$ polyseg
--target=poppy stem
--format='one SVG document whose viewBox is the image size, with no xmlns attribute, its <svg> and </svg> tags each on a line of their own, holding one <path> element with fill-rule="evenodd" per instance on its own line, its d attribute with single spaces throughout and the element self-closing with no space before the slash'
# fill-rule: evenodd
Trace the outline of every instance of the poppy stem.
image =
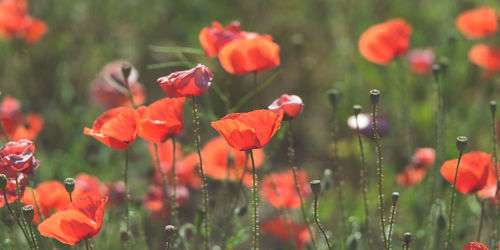
<svg viewBox="0 0 500 250">
<path fill-rule="evenodd" d="M 129 237 L 131 236 L 130 229 L 130 195 L 128 183 L 128 171 L 129 151 L 127 147 L 125 150 L 125 163 L 124 174 L 125 194 L 126 206 L 125 210 L 126 230 L 127 236 L 125 239 L 125 249 L 129 249 L 130 244 L 129 243 Z"/>
<path fill-rule="evenodd" d="M 199 119 L 197 107 L 196 99 L 193 95 L 192 100 L 192 110 L 193 116 L 194 130 L 195 142 L 199 159 L 200 173 L 202 180 L 203 203 L 203 207 L 204 233 L 204 244 L 206 250 L 210 249 L 209 239 L 210 235 L 209 225 L 208 199 L 207 180 L 203 170 L 202 157 L 200 147 Z"/>
<path fill-rule="evenodd" d="M 32 188 L 30 188 L 34 201 L 36 210 L 37 210 L 38 215 L 40 219 L 40 223 L 41 222 L 45 219 L 42 213 L 38 204 L 37 197 L 36 199 L 36 194 Z"/>
<path fill-rule="evenodd" d="M 254 71 L 253 74 L 253 78 L 254 90 L 256 93 L 258 88 L 257 81 L 257 73 L 258 75 L 257 71 Z"/>
<path fill-rule="evenodd" d="M 4 201 L 7 208 L 9 212 L 21 229 L 30 247 L 30 249 L 33 249 L 31 244 L 30 239 L 24 227 L 23 227 L 19 217 L 17 217 L 15 213 L 10 206 L 8 201 L 6 191 L 4 187 L 2 190 L 3 191 Z"/>
<path fill-rule="evenodd" d="M 292 120 L 288 120 L 288 139 L 289 145 L 288 149 L 289 163 L 289 167 L 291 168 L 293 175 L 295 186 L 300 202 L 301 211 L 304 221 L 306 224 L 308 231 L 309 234 L 311 238 L 311 242 L 314 249 L 316 249 L 317 248 L 315 243 L 314 236 L 312 232 L 309 220 L 307 216 L 301 191 L 301 189 L 298 182 L 296 171 L 297 168 L 294 163 L 294 154 L 293 139 Z"/>
<path fill-rule="evenodd" d="M 259 244 L 258 239 L 259 235 L 258 222 L 259 224 L 258 211 L 258 206 L 257 185 L 257 174 L 255 168 L 255 164 L 254 160 L 253 151 L 249 149 L 249 153 L 251 158 L 252 165 L 253 185 L 252 189 L 253 201 L 253 249 L 255 250 L 259 249 Z"/>
<path fill-rule="evenodd" d="M 161 164 L 161 162 L 159 158 L 159 154 L 158 143 L 154 143 L 155 153 L 156 157 L 156 164 L 157 170 L 160 174 L 162 182 L 164 197 L 163 196 L 164 199 L 169 201 L 171 212 L 172 214 L 173 212 L 173 202 L 169 194 L 170 194 L 169 190 L 166 176 L 162 169 Z M 176 223 L 171 222 L 174 224 Z M 172 219 L 174 218 L 173 216 Z"/>
<path fill-rule="evenodd" d="M 89 242 L 88 238 L 85 238 L 85 240 L 86 250 L 90 250 Z"/>
<path fill-rule="evenodd" d="M 499 188 L 500 178 L 498 166 L 497 147 L 497 136 L 495 124 L 496 117 L 496 113 L 497 105 L 496 101 L 491 101 L 490 104 L 490 108 L 492 120 L 492 132 L 493 154 L 493 158 L 495 170 L 495 174 L 497 181 L 497 186 L 494 197 L 498 196 Z M 498 221 L 500 217 L 498 206 L 498 202 L 497 200 L 495 206 L 495 210 L 494 229 L 494 242 L 498 242 L 500 239 L 500 234 L 499 236 L 500 231 L 498 227 Z"/>
<path fill-rule="evenodd" d="M 391 239 L 393 226 L 394 224 L 395 216 L 397 201 L 399 197 L 399 193 L 395 192 L 392 195 L 392 201 L 391 214 L 389 228 L 388 240 L 388 244 L 387 248 L 391 249 Z"/>
<path fill-rule="evenodd" d="M 21 202 L 21 198 L 19 182 L 17 177 L 15 178 L 16 184 L 16 190 L 18 198 L 17 201 L 19 207 L 20 217 L 21 224 L 23 225 L 25 230 L 26 230 L 26 234 L 30 236 L 31 238 L 31 242 L 30 247 L 34 247 L 32 248 L 34 249 L 38 249 L 38 247 L 30 226 L 27 222 L 26 218 L 25 218 L 23 210 L 23 206 Z"/>
<path fill-rule="evenodd" d="M 333 249 L 330 243 L 327 235 L 325 230 L 321 224 L 320 223 L 318 217 L 318 196 L 316 193 L 314 196 L 314 210 L 313 212 L 314 216 L 314 220 L 318 228 L 319 228 L 325 239 L 328 249 L 332 250 Z"/>
<path fill-rule="evenodd" d="M 484 204 L 484 200 L 482 201 L 481 202 L 478 198 L 478 202 L 480 202 L 481 210 L 479 225 L 477 237 L 477 242 L 480 242 L 482 230 L 484 215 L 485 211 Z M 477 199 L 477 196 L 476 197 Z"/>
<path fill-rule="evenodd" d="M 171 215 L 173 221 L 173 225 L 176 226 L 178 225 L 178 221 L 177 212 L 178 214 L 177 208 L 178 210 L 177 201 L 177 185 L 176 164 L 176 142 L 174 136 L 172 136 L 171 139 L 173 148 L 172 165 L 173 185 L 172 209 Z"/>
<path fill-rule="evenodd" d="M 378 97 L 381 91 L 375 90 L 371 90 L 370 95 L 371 99 L 377 99 L 372 101 L 372 108 L 373 106 L 372 114 L 373 132 L 376 145 L 377 157 L 378 157 L 377 162 L 378 183 L 378 187 L 379 195 L 378 204 L 380 219 L 380 225 L 383 237 L 384 243 L 385 248 L 388 249 L 388 244 L 387 237 L 385 231 L 384 209 L 383 208 L 383 197 L 382 180 L 383 176 L 382 174 L 383 170 L 382 159 L 380 140 L 377 127 L 377 122 L 376 118 L 377 108 Z"/>
<path fill-rule="evenodd" d="M 361 106 L 354 106 L 355 120 L 359 146 L 360 150 L 361 158 L 361 164 L 360 175 L 361 183 L 360 181 L 362 192 L 364 205 L 365 221 L 366 234 L 367 236 L 369 246 L 373 246 L 372 242 L 370 226 L 369 218 L 369 214 L 368 199 L 367 195 L 368 191 L 367 183 L 366 170 L 366 162 L 363 144 L 360 130 L 358 120 L 358 115 L 361 111 Z"/>
</svg>

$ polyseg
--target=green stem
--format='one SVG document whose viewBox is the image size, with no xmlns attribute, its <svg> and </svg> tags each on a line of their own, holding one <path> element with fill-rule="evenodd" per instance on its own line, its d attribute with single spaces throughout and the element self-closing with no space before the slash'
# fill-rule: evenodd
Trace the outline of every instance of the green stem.
<svg viewBox="0 0 500 250">
<path fill-rule="evenodd" d="M 21 195 L 19 183 L 17 176 L 15 179 L 16 183 L 16 190 L 18 198 L 17 201 L 19 208 L 20 215 L 21 219 L 20 218 L 21 223 L 26 231 L 27 235 L 29 235 L 31 238 L 31 242 L 30 247 L 32 247 L 34 249 L 38 249 L 38 247 L 30 226 L 27 222 L 25 216 L 24 217 L 23 207 L 21 201 Z"/>
<path fill-rule="evenodd" d="M 249 150 L 250 155 L 252 164 L 253 184 L 252 190 L 253 200 L 253 249 L 255 250 L 259 249 L 259 245 L 258 241 L 259 233 L 258 225 L 259 221 L 258 216 L 258 207 L 257 186 L 257 174 L 255 168 L 254 158 L 252 150 Z"/>
<path fill-rule="evenodd" d="M 124 174 L 123 179 L 124 177 L 125 190 L 125 194 L 126 206 L 125 210 L 126 230 L 127 236 L 125 241 L 125 245 L 126 249 L 129 249 L 130 244 L 129 243 L 129 237 L 131 237 L 130 228 L 130 195 L 128 183 L 128 171 L 129 151 L 127 147 L 125 150 L 125 163 Z"/>
<path fill-rule="evenodd" d="M 358 115 L 355 115 L 356 127 L 357 134 L 358 138 L 359 148 L 360 146 L 361 162 L 360 177 L 361 181 L 360 181 L 362 192 L 364 205 L 365 221 L 365 225 L 368 242 L 368 246 L 373 246 L 372 242 L 370 226 L 369 219 L 369 214 L 368 199 L 367 195 L 368 191 L 367 183 L 366 170 L 366 163 L 364 149 L 360 130 L 358 122 Z"/>
<path fill-rule="evenodd" d="M 169 203 L 171 211 L 173 210 L 173 202 L 169 195 L 170 194 L 169 190 L 166 176 L 161 167 L 161 162 L 159 158 L 159 153 L 158 144 L 156 143 L 154 143 L 155 152 L 156 156 L 156 164 L 157 170 L 160 174 L 162 182 L 164 197 L 164 199 L 169 201 Z"/>
<path fill-rule="evenodd" d="M 397 201 L 394 201 L 392 204 L 391 210 L 391 214 L 389 228 L 388 240 L 388 244 L 387 248 L 390 249 L 391 249 L 391 245 L 392 231 L 394 223 Z"/>
<path fill-rule="evenodd" d="M 498 166 L 497 147 L 497 139 L 495 122 L 496 118 L 496 110 L 492 112 L 492 132 L 493 154 L 493 158 L 495 170 L 495 174 L 497 181 L 497 186 L 495 194 L 495 198 L 498 195 L 499 189 L 500 178 Z M 494 209 L 495 207 L 495 211 L 494 228 L 494 241 L 495 243 L 499 242 L 500 238 L 500 231 L 498 225 L 498 221 L 500 217 L 499 208 L 498 209 L 498 204 L 495 204 Z"/>
<path fill-rule="evenodd" d="M 37 210 L 38 215 L 40 219 L 40 223 L 41 222 L 45 219 L 42 213 L 38 204 L 38 203 L 37 199 L 36 194 L 32 188 L 30 188 L 34 201 L 35 205 L 35 207 Z"/>
<path fill-rule="evenodd" d="M 484 216 L 485 210 L 484 205 L 484 201 L 485 200 L 481 201 L 478 200 L 479 203 L 480 201 L 481 211 L 479 225 L 478 231 L 477 238 L 476 242 L 480 242 L 482 229 Z"/>
<path fill-rule="evenodd" d="M 330 243 L 326 233 L 324 229 L 320 223 L 318 217 L 318 196 L 316 195 L 314 195 L 314 219 L 317 226 L 320 230 L 324 237 L 327 244 L 329 250 L 331 250 L 333 249 Z"/>
<path fill-rule="evenodd" d="M 382 175 L 383 170 L 382 163 L 382 157 L 381 153 L 380 140 L 377 127 L 376 114 L 376 104 L 373 104 L 372 118 L 373 126 L 373 131 L 375 139 L 377 155 L 378 159 L 377 162 L 378 184 L 379 197 L 378 201 L 380 221 L 380 225 L 383 236 L 384 244 L 385 248 L 387 249 L 388 244 L 387 237 L 385 233 L 385 227 L 383 203 Z"/>
<path fill-rule="evenodd" d="M 316 249 L 316 246 L 314 238 L 306 212 L 303 199 L 301 192 L 301 189 L 298 182 L 296 171 L 297 168 L 294 163 L 294 154 L 293 139 L 292 120 L 288 120 L 288 137 L 289 145 L 288 150 L 289 162 L 289 166 L 292 171 L 296 190 L 300 201 L 300 206 L 303 218 L 308 230 L 308 232 L 311 238 L 311 242 L 314 249 Z"/>
<path fill-rule="evenodd" d="M 90 250 L 89 243 L 89 242 L 88 238 L 85 238 L 85 240 L 86 250 Z"/>
<path fill-rule="evenodd" d="M 340 232 L 341 239 L 340 241 L 342 250 L 344 247 L 345 232 L 347 231 L 345 227 L 346 223 L 345 222 L 345 214 L 343 194 L 343 181 L 341 177 L 342 175 L 342 167 L 338 159 L 338 136 L 337 118 L 336 120 L 337 109 L 336 105 L 333 105 L 332 119 L 333 139 L 333 167 L 334 165 L 333 172 L 333 177 L 336 185 L 339 207 L 340 218 L 341 228 L 341 234 Z"/>
<path fill-rule="evenodd" d="M 178 213 L 177 208 L 178 210 L 177 201 L 177 184 L 176 165 L 176 142 L 174 137 L 172 135 L 171 139 L 173 147 L 172 165 L 173 185 L 173 201 L 172 203 L 173 205 L 171 214 L 173 222 L 173 225 L 177 227 L 179 223 L 177 215 Z"/>
<path fill-rule="evenodd" d="M 8 202 L 7 195 L 5 189 L 2 189 L 4 198 L 4 201 L 9 212 L 16 222 L 22 231 L 30 247 L 30 249 L 32 249 L 31 242 L 29 237 L 24 227 L 23 227 L 19 217 L 17 217 L 15 213 L 10 206 L 10 205 Z"/>
<path fill-rule="evenodd" d="M 210 249 L 210 245 L 209 240 L 210 236 L 209 223 L 208 198 L 207 181 L 204 172 L 203 168 L 201 151 L 200 146 L 199 120 L 199 119 L 196 101 L 195 97 L 193 95 L 192 100 L 192 108 L 194 128 L 194 132 L 195 140 L 199 161 L 200 170 L 200 174 L 202 179 L 203 205 L 203 210 L 204 230 L 205 232 L 203 242 L 204 240 L 204 246 L 206 250 Z"/>
<path fill-rule="evenodd" d="M 454 202 L 455 198 L 457 177 L 461 159 L 463 153 L 461 151 L 459 154 L 455 175 L 454 180 L 452 187 L 452 191 L 450 207 L 449 214 L 448 223 L 447 236 L 447 240 L 445 243 L 445 248 L 446 250 L 450 249 L 451 234 L 453 222 L 453 218 Z"/>
<path fill-rule="evenodd" d="M 127 94 L 129 99 L 131 103 L 134 108 L 136 107 L 136 104 L 133 98 L 133 95 L 129 84 L 128 77 L 123 76 L 124 78 L 125 86 L 127 90 Z"/>
</svg>

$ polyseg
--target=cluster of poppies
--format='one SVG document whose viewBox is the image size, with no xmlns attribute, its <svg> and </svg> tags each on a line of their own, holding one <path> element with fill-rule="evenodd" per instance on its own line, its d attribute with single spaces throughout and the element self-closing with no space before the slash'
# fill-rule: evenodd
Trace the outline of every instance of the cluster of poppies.
<svg viewBox="0 0 500 250">
<path fill-rule="evenodd" d="M 47 29 L 45 22 L 33 17 L 28 14 L 28 5 L 26 0 L 4 0 L 0 2 L 0 15 L 1 19 L 0 24 L 0 36 L 7 40 L 18 39 L 22 39 L 31 44 L 36 42 L 46 33 Z"/>
</svg>

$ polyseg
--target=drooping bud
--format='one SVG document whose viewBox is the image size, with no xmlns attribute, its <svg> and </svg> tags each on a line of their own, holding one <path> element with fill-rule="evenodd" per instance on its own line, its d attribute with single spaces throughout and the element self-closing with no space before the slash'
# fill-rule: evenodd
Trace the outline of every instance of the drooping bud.
<svg viewBox="0 0 500 250">
<path fill-rule="evenodd" d="M 395 203 L 396 203 L 399 197 L 399 193 L 397 192 L 393 192 L 392 195 L 392 202 Z"/>
<path fill-rule="evenodd" d="M 130 63 L 126 62 L 125 61 L 122 65 L 121 69 L 122 71 L 123 76 L 125 81 L 128 81 L 128 79 L 130 75 L 132 69 L 132 65 Z"/>
<path fill-rule="evenodd" d="M 31 205 L 25 205 L 22 210 L 23 212 L 23 214 L 27 222 L 30 223 L 33 221 L 34 215 L 34 207 Z"/>
<path fill-rule="evenodd" d="M 7 185 L 8 181 L 6 175 L 2 174 L 0 174 L 0 189 L 5 189 Z"/>
<path fill-rule="evenodd" d="M 321 184 L 320 180 L 314 180 L 310 182 L 310 186 L 313 193 L 313 194 L 317 196 L 321 191 Z"/>
<path fill-rule="evenodd" d="M 64 185 L 67 192 L 71 194 L 74 190 L 75 186 L 75 179 L 71 178 L 66 178 L 64 181 Z"/>
<path fill-rule="evenodd" d="M 468 139 L 466 139 L 468 138 L 464 136 L 461 136 L 457 137 L 456 141 L 456 145 L 459 152 L 462 153 L 464 152 L 467 146 Z"/>
<path fill-rule="evenodd" d="M 362 110 L 362 106 L 360 105 L 354 105 L 353 108 L 353 112 L 355 116 L 359 115 L 360 114 Z"/>
<path fill-rule="evenodd" d="M 328 96 L 330 103 L 333 106 L 331 107 L 336 107 L 336 106 L 338 102 L 339 91 L 336 89 L 332 89 L 328 91 Z"/>
<path fill-rule="evenodd" d="M 377 104 L 379 100 L 380 92 L 378 89 L 371 89 L 369 93 L 370 101 L 372 105 L 376 105 Z"/>
</svg>

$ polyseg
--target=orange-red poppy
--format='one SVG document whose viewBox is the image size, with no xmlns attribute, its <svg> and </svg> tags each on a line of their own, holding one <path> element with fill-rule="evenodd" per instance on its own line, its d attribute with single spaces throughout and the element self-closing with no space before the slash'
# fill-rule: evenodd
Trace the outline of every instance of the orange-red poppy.
<svg viewBox="0 0 500 250">
<path fill-rule="evenodd" d="M 211 70 L 207 67 L 203 65 L 199 64 L 196 67 L 188 70 L 174 72 L 167 76 L 164 76 L 157 79 L 158 84 L 160 85 L 168 96 L 172 98 L 179 97 L 190 97 L 203 95 L 208 89 L 211 84 L 213 77 Z"/>
<path fill-rule="evenodd" d="M 147 107 L 141 107 L 137 110 L 141 117 L 138 124 L 139 136 L 153 143 L 160 143 L 181 132 L 183 124 L 183 110 L 184 98 L 164 98 L 153 103 Z"/>
<path fill-rule="evenodd" d="M 435 150 L 432 148 L 418 148 L 413 155 L 411 164 L 418 167 L 424 168 L 428 168 L 433 164 L 435 160 L 436 154 Z"/>
<path fill-rule="evenodd" d="M 228 43 L 234 40 L 239 39 L 242 35 L 240 29 L 240 24 L 237 20 L 230 23 L 224 28 L 222 26 L 219 22 L 213 21 L 212 23 L 212 27 L 206 27 L 202 29 L 199 35 L 200 44 L 208 57 L 212 57 L 216 55 L 220 50 L 224 46 Z"/>
<path fill-rule="evenodd" d="M 0 148 L 0 156 L 1 164 L 5 164 L 11 167 L 15 171 L 20 172 L 18 171 L 28 170 L 30 174 L 31 172 L 39 166 L 39 161 L 35 159 L 34 155 L 35 147 L 32 141 L 26 140 L 15 141 L 17 142 L 12 141 L 7 143 Z"/>
<path fill-rule="evenodd" d="M 101 199 L 100 197 L 90 195 L 81 198 L 68 205 L 67 209 L 55 213 L 38 225 L 38 229 L 41 235 L 52 238 L 54 238 L 65 244 L 73 245 L 85 239 L 95 237 L 99 232 L 102 226 L 104 211 L 108 198 Z"/>
<path fill-rule="evenodd" d="M 297 192 L 292 170 L 287 170 L 282 172 L 272 173 L 264 177 L 261 184 L 261 195 L 263 199 L 267 201 L 276 208 L 295 209 L 300 207 L 300 198 Z M 306 197 L 311 194 L 310 188 L 306 172 L 300 169 L 296 170 L 297 180 L 302 197 Z"/>
<path fill-rule="evenodd" d="M 64 186 L 61 182 L 57 181 L 47 181 L 39 184 L 33 191 L 35 194 L 37 203 L 41 213 L 45 218 L 49 216 L 51 212 L 63 210 L 70 202 L 69 195 Z M 25 192 L 21 200 L 23 204 L 28 205 L 33 205 L 35 210 L 33 222 L 35 223 L 39 223 L 40 219 L 36 204 L 32 192 Z"/>
<path fill-rule="evenodd" d="M 260 230 L 265 234 L 270 234 L 285 242 L 291 240 L 290 237 L 291 236 L 295 242 L 297 249 L 305 249 L 305 244 L 311 240 L 310 234 L 308 233 L 307 224 L 300 224 L 293 221 L 288 217 L 277 217 L 261 223 Z"/>
<path fill-rule="evenodd" d="M 470 152 L 462 156 L 456 182 L 456 189 L 462 193 L 466 194 L 470 194 L 482 189 L 486 184 L 490 169 L 491 159 L 491 154 L 487 154 L 482 152 Z M 448 182 L 453 183 L 455 179 L 456 168 L 458 159 L 454 159 L 445 162 L 441 168 L 441 174 Z"/>
<path fill-rule="evenodd" d="M 397 19 L 392 19 L 382 23 L 372 26 L 361 35 L 358 44 L 359 49 L 362 56 L 369 61 L 379 64 L 387 64 L 395 57 L 406 53 L 410 43 L 409 39 L 412 31 L 412 27 L 402 19 L 396 18 Z"/>
<path fill-rule="evenodd" d="M 93 81 L 90 86 L 90 96 L 97 104 L 105 108 L 113 108 L 121 106 L 132 106 L 129 99 L 125 79 L 122 72 L 122 66 L 125 64 L 131 65 L 131 70 L 127 82 L 131 91 L 133 100 L 136 105 L 140 105 L 144 103 L 146 99 L 145 89 L 142 84 L 138 82 L 138 77 L 139 75 L 137 69 L 128 62 L 124 60 L 116 60 L 105 65 L 101 71 Z"/>
<path fill-rule="evenodd" d="M 459 31 L 466 37 L 470 39 L 480 39 L 495 33 L 498 28 L 498 22 L 495 8 L 484 6 L 482 7 L 465 11 L 459 14 L 455 21 L 455 23 Z"/>
<path fill-rule="evenodd" d="M 478 66 L 491 71 L 496 71 L 500 69 L 500 48 L 494 47 L 484 44 L 479 44 L 474 46 L 469 50 L 468 57 L 470 61 Z"/>
<path fill-rule="evenodd" d="M 470 242 L 466 244 L 462 250 L 488 250 L 488 249 L 484 244 L 477 242 Z"/>
<path fill-rule="evenodd" d="M 3 191 L 0 188 L 0 207 L 3 207 L 5 204 L 5 198 L 6 198 L 9 204 L 17 200 L 18 200 L 16 181 L 14 178 L 17 178 L 20 189 L 21 198 L 24 195 L 26 186 L 26 176 L 22 174 L 19 174 L 19 175 L 13 178 L 8 178 L 6 188 L 5 186 L 5 191 L 6 197 L 4 195 Z"/>
<path fill-rule="evenodd" d="M 252 184 L 252 176 L 251 171 L 252 167 L 249 156 L 247 156 L 245 152 L 237 150 L 229 146 L 223 137 L 216 137 L 207 142 L 203 147 L 201 152 L 203 161 L 204 173 L 208 176 L 214 179 L 221 180 L 238 181 L 242 180 L 244 184 L 250 187 Z M 256 168 L 260 167 L 264 161 L 264 153 L 262 149 L 257 149 L 253 151 L 255 164 Z"/>
<path fill-rule="evenodd" d="M 38 114 L 31 114 L 23 115 L 21 112 L 21 104 L 17 99 L 10 96 L 6 96 L 0 105 L 0 119 L 5 129 L 10 140 L 14 140 L 15 141 L 23 139 L 31 140 L 35 139 L 40 132 L 43 126 L 43 117 Z M 0 135 L 4 136 L 1 131 L 0 130 Z"/>
<path fill-rule="evenodd" d="M 75 177 L 75 188 L 72 194 L 72 195 L 75 200 L 85 196 L 90 195 L 102 197 L 106 196 L 106 191 L 107 193 L 106 186 L 102 183 L 101 183 L 97 177 L 93 176 L 83 173 L 79 174 Z"/>
<path fill-rule="evenodd" d="M 421 168 L 415 167 L 412 165 L 408 165 L 403 173 L 398 173 L 396 177 L 396 181 L 400 186 L 409 187 L 414 186 L 418 184 L 425 178 L 427 171 L 425 168 Z"/>
<path fill-rule="evenodd" d="M 302 110 L 304 105 L 301 98 L 299 97 L 300 96 L 283 94 L 282 96 L 271 103 L 268 107 L 269 110 L 283 110 L 284 114 L 283 120 L 287 120 L 292 119 L 298 115 Z"/>
<path fill-rule="evenodd" d="M 494 198 L 495 196 L 496 191 L 497 187 L 497 181 L 496 170 L 494 164 L 490 164 L 488 176 L 486 183 L 486 185 L 476 193 L 479 198 L 486 199 Z"/>
<path fill-rule="evenodd" d="M 92 136 L 113 149 L 123 150 L 133 143 L 138 133 L 137 124 L 139 117 L 138 113 L 135 110 L 128 107 L 118 107 L 108 111 L 103 114 L 94 121 L 92 129 L 86 127 L 84 130 L 84 134 Z"/>
<path fill-rule="evenodd" d="M 425 49 L 413 49 L 409 51 L 408 56 L 408 61 L 409 67 L 412 72 L 416 74 L 427 74 L 431 72 L 433 63 L 434 63 L 435 57 L 433 50 L 429 48 Z"/>
<path fill-rule="evenodd" d="M 257 36 L 249 39 L 239 39 L 225 45 L 219 52 L 219 60 L 223 68 L 229 73 L 239 75 L 252 72 L 258 72 L 273 68 L 280 65 L 280 58 L 279 56 L 280 46 L 272 41 L 271 36 Z"/>
<path fill-rule="evenodd" d="M 8 40 L 15 39 L 24 39 L 28 43 L 35 43 L 46 33 L 47 29 L 46 23 L 28 15 L 28 6 L 26 0 L 4 0 L 0 2 L 0 36 L 1 36 Z"/>
<path fill-rule="evenodd" d="M 235 113 L 227 115 L 220 120 L 219 121 L 211 122 L 211 126 L 219 132 L 226 140 L 229 145 L 238 150 L 249 150 L 264 147 L 279 128 L 283 115 L 282 111 L 277 113 L 269 110 L 257 110 L 246 113 Z"/>
</svg>

